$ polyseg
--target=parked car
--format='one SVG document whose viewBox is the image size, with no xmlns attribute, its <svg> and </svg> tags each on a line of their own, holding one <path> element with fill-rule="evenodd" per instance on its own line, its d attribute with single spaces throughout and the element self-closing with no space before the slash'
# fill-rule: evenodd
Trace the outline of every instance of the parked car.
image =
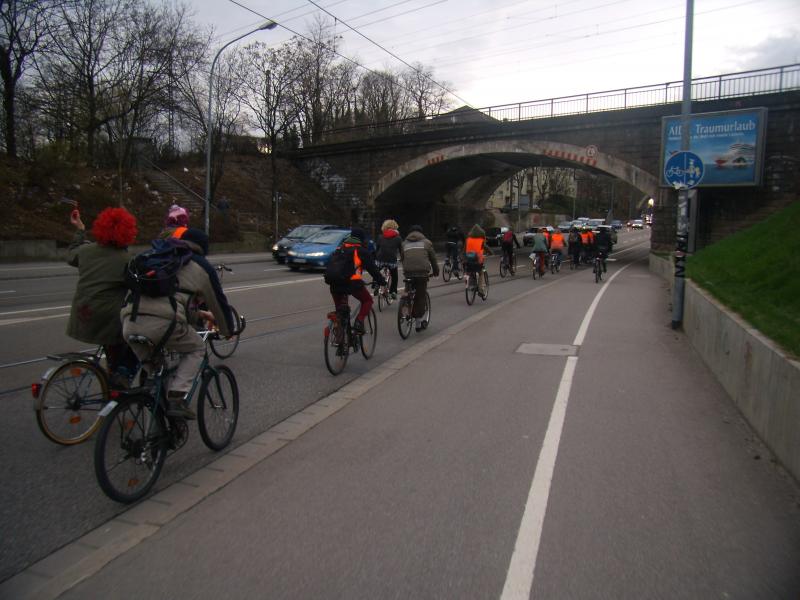
<svg viewBox="0 0 800 600">
<path fill-rule="evenodd" d="M 297 242 L 303 241 L 320 231 L 324 230 L 337 228 L 337 225 L 329 225 L 308 224 L 296 227 L 275 243 L 272 248 L 273 257 L 278 263 L 283 264 L 286 260 L 288 250 Z"/>
<path fill-rule="evenodd" d="M 642 219 L 636 219 L 629 222 L 632 229 L 642 229 L 644 228 L 644 224 Z"/>
<path fill-rule="evenodd" d="M 350 229 L 337 228 L 321 230 L 304 240 L 296 243 L 287 251 L 286 262 L 289 268 L 295 271 L 301 268 L 325 268 L 333 252 L 350 233 Z"/>
</svg>

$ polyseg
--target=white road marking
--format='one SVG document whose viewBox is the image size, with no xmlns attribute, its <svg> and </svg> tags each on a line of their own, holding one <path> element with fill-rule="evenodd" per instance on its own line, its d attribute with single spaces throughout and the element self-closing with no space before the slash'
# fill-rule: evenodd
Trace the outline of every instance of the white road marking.
<svg viewBox="0 0 800 600">
<path fill-rule="evenodd" d="M 245 285 L 236 287 L 232 287 L 225 290 L 226 293 L 232 292 L 247 291 L 255 289 L 269 288 L 301 283 L 305 283 L 313 281 L 318 282 L 322 281 L 322 275 L 315 277 L 310 277 L 306 278 L 259 284 Z"/>
<path fill-rule="evenodd" d="M 60 306 L 50 307 L 45 308 L 29 309 L 19 310 L 0 313 L 0 317 L 10 315 L 21 314 L 25 313 L 46 311 L 55 310 L 69 309 L 72 305 L 64 305 Z"/>
<path fill-rule="evenodd" d="M 578 356 L 569 356 L 566 361 L 538 459 L 536 468 L 529 492 L 502 593 L 501 600 L 528 600 L 532 589 L 537 558 L 552 479 L 564 424 L 567 406 L 572 383 L 578 360 Z M 611 282 L 633 262 L 629 263 L 613 274 L 599 290 L 585 315 L 572 345 L 580 346 L 583 342 L 595 311 L 601 299 Z"/>
<path fill-rule="evenodd" d="M 14 290 L 7 290 L 5 291 L 0 291 L 0 294 L 4 294 L 15 293 L 17 292 Z"/>
</svg>

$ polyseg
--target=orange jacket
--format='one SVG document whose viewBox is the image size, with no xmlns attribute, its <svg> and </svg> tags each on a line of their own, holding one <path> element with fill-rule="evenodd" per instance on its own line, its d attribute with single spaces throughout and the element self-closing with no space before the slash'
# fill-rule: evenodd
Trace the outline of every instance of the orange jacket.
<svg viewBox="0 0 800 600">
<path fill-rule="evenodd" d="M 557 249 L 562 249 L 565 245 L 565 241 L 562 233 L 558 232 L 554 232 L 550 239 L 550 247 L 551 251 Z"/>
<path fill-rule="evenodd" d="M 466 237 L 465 253 L 475 253 L 478 257 L 478 262 L 483 265 L 484 259 L 484 254 L 483 250 L 485 241 L 485 238 L 479 237 Z"/>
</svg>

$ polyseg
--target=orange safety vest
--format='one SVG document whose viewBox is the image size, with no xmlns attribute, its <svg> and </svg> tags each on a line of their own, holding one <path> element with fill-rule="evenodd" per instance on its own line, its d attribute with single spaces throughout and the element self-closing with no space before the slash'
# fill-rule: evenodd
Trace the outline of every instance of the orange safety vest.
<svg viewBox="0 0 800 600">
<path fill-rule="evenodd" d="M 564 236 L 560 233 L 553 233 L 550 240 L 550 246 L 551 250 L 563 248 L 565 244 L 564 243 Z"/>
<path fill-rule="evenodd" d="M 356 244 L 348 243 L 343 245 L 343 247 L 348 248 L 354 248 L 353 256 L 354 260 L 355 270 L 354 274 L 350 277 L 351 281 L 358 280 L 362 280 L 362 274 L 363 270 L 362 263 L 357 251 L 360 245 Z"/>
<path fill-rule="evenodd" d="M 585 246 L 589 245 L 590 239 L 590 233 L 588 232 L 581 232 L 580 235 L 582 243 Z"/>
<path fill-rule="evenodd" d="M 188 230 L 188 229 L 189 228 L 181 226 L 183 227 L 178 227 L 172 232 L 171 237 L 179 239 L 181 239 L 183 234 Z"/>
<path fill-rule="evenodd" d="M 484 261 L 483 246 L 486 238 L 478 237 L 467 237 L 466 242 L 465 249 L 465 253 L 475 253 L 478 257 L 478 262 L 482 265 Z"/>
</svg>

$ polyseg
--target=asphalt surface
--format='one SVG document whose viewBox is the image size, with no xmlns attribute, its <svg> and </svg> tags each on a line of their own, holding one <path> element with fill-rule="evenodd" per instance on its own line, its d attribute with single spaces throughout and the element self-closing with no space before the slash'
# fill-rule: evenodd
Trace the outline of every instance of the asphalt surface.
<svg viewBox="0 0 800 600">
<path fill-rule="evenodd" d="M 322 322 L 330 300 L 318 274 L 290 273 L 270 261 L 241 263 L 224 283 L 232 302 L 250 318 L 242 343 L 230 363 L 241 386 L 242 406 L 234 447 L 361 376 L 366 376 L 405 349 L 419 347 L 415 360 L 65 593 L 63 597 L 510 598 L 520 587 L 534 598 L 791 598 L 800 594 L 800 515 L 798 487 L 772 460 L 681 334 L 671 331 L 666 285 L 646 269 L 646 232 L 622 235 L 606 288 L 596 285 L 588 268 L 532 280 L 522 260 L 517 277 L 500 281 L 494 258 L 489 300 L 466 306 L 461 282 L 432 282 L 433 321 L 429 330 L 401 341 L 394 326 L 395 307 L 379 316 L 379 348 L 371 362 L 354 356 L 340 377 L 329 376 L 322 360 Z M 0 581 L 127 510 L 105 498 L 92 478 L 91 441 L 75 448 L 55 447 L 38 432 L 26 392 L 7 391 L 26 385 L 42 372 L 45 362 L 6 366 L 39 358 L 47 351 L 73 349 L 76 343 L 56 334 L 66 324 L 57 306 L 69 303 L 70 279 L 65 277 L 1 282 L 0 293 L 0 328 L 10 342 L 0 349 L 0 400 L 7 405 L 7 435 L 0 437 L 0 452 L 6 458 L 0 502 Z M 167 461 L 157 489 L 163 489 L 216 459 L 192 430 L 189 444 Z M 527 528 L 528 516 L 541 511 L 541 523 Z M 549 478 L 545 448 L 553 450 Z M 586 314 L 602 288 L 592 316 Z"/>
</svg>

